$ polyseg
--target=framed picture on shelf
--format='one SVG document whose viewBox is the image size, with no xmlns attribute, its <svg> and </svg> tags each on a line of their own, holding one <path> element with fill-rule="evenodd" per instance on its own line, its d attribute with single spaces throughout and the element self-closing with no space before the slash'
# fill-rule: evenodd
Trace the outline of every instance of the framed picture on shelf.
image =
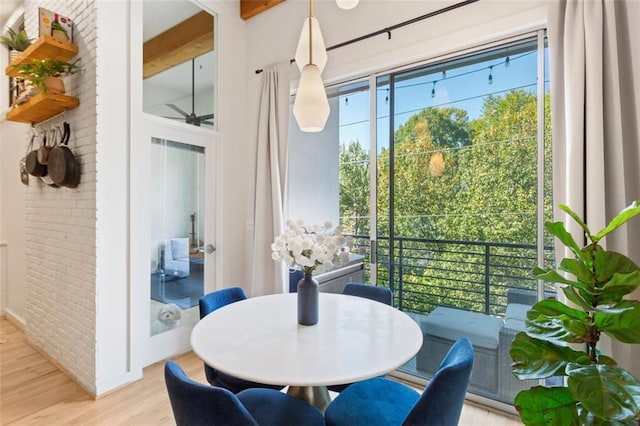
<svg viewBox="0 0 640 426">
<path fill-rule="evenodd" d="M 39 8 L 39 35 L 49 35 L 59 40 L 71 43 L 73 42 L 73 23 L 70 19 L 55 12 L 53 12 L 44 8 Z"/>
</svg>

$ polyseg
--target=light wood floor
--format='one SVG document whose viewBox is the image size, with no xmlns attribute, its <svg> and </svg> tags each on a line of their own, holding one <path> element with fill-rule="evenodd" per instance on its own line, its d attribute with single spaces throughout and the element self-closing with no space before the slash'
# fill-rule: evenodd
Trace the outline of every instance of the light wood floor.
<svg viewBox="0 0 640 426">
<path fill-rule="evenodd" d="M 173 418 L 163 379 L 163 362 L 145 368 L 143 379 L 98 399 L 94 400 L 64 374 L 58 370 L 27 343 L 22 332 L 4 318 L 0 318 L 0 425 L 141 425 L 173 425 Z M 515 419 L 498 414 L 470 404 L 465 404 L 460 424 L 465 426 L 488 425 L 510 426 L 521 424 Z M 192 353 L 174 358 L 185 370 L 187 374 L 197 380 L 205 382 L 204 374 L 201 361 Z"/>
</svg>

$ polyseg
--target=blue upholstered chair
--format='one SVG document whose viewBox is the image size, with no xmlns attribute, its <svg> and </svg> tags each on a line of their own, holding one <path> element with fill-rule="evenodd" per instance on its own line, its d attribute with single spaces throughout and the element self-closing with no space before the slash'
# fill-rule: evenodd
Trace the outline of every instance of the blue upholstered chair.
<svg viewBox="0 0 640 426">
<path fill-rule="evenodd" d="M 362 297 L 377 301 L 392 306 L 392 293 L 390 289 L 385 287 L 380 287 L 372 285 L 357 283 L 347 283 L 343 290 L 343 294 Z"/>
<path fill-rule="evenodd" d="M 222 307 L 235 302 L 247 299 L 246 294 L 242 288 L 238 287 L 232 287 L 208 293 L 199 299 L 199 307 L 200 319 L 204 318 L 208 314 Z M 209 366 L 205 362 L 204 368 L 207 381 L 212 385 L 226 388 L 232 392 L 237 393 L 243 390 L 251 388 L 265 388 L 279 390 L 284 386 L 276 385 L 269 385 L 252 382 L 238 378 L 217 370 Z"/>
<path fill-rule="evenodd" d="M 453 345 L 421 395 L 411 388 L 398 382 L 382 378 L 375 378 L 356 383 L 350 386 L 334 399 L 327 409 L 325 415 L 326 424 L 330 426 L 346 425 L 353 426 L 364 425 L 368 426 L 385 425 L 420 425 L 425 426 L 436 425 L 449 426 L 458 424 L 459 419 L 470 378 L 474 355 L 472 346 L 468 339 L 462 338 Z"/>
<path fill-rule="evenodd" d="M 362 297 L 392 306 L 392 293 L 390 289 L 385 287 L 380 287 L 372 285 L 357 283 L 347 283 L 343 290 L 343 294 L 348 295 Z M 335 392 L 341 392 L 351 384 L 349 383 L 345 384 L 341 384 L 328 386 L 328 389 Z"/>
<path fill-rule="evenodd" d="M 246 426 L 289 425 L 324 425 L 324 419 L 320 411 L 303 401 L 272 389 L 251 389 L 243 391 L 236 395 L 226 389 L 207 385 L 194 381 L 187 376 L 177 363 L 169 360 L 165 366 L 165 380 L 175 420 L 178 426 L 210 426 L 221 425 Z"/>
</svg>

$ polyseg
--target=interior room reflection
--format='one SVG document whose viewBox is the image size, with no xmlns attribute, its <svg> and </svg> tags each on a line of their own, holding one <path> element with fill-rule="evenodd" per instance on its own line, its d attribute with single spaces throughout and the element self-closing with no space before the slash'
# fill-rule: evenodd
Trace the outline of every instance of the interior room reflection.
<svg viewBox="0 0 640 426">
<path fill-rule="evenodd" d="M 151 146 L 151 218 L 150 225 L 151 229 L 150 254 L 151 336 L 185 325 L 195 323 L 198 318 L 198 300 L 204 293 L 204 249 L 203 245 L 205 226 L 205 161 L 204 148 L 161 139 L 153 138 Z"/>
<path fill-rule="evenodd" d="M 143 41 L 143 112 L 170 119 L 174 121 L 207 128 L 216 128 L 215 116 L 214 85 L 217 77 L 217 52 L 214 46 L 215 17 L 188 1 L 164 1 L 160 2 L 147 0 L 144 4 Z"/>
</svg>

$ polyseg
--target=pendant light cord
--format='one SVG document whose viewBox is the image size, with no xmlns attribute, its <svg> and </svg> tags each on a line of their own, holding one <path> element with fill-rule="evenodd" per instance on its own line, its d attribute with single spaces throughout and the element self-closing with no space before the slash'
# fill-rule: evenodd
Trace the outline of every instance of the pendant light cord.
<svg viewBox="0 0 640 426">
<path fill-rule="evenodd" d="M 448 6 L 426 14 L 401 22 L 390 27 L 387 27 L 341 43 L 326 48 L 326 52 L 343 47 L 383 34 L 387 34 L 389 40 L 391 37 L 391 31 L 407 26 L 438 15 L 442 14 L 479 1 L 480 0 L 466 0 L 461 2 Z M 313 11 L 312 0 L 310 2 L 310 14 Z M 258 74 L 262 73 L 263 69 L 258 69 L 254 72 Z M 291 59 L 290 63 L 295 62 L 295 59 Z"/>
<path fill-rule="evenodd" d="M 309 5 L 309 16 L 308 20 L 309 34 L 309 65 L 314 63 L 313 62 L 313 58 L 312 51 L 313 53 L 312 42 L 312 28 L 313 6 L 313 0 L 310 0 Z"/>
</svg>

